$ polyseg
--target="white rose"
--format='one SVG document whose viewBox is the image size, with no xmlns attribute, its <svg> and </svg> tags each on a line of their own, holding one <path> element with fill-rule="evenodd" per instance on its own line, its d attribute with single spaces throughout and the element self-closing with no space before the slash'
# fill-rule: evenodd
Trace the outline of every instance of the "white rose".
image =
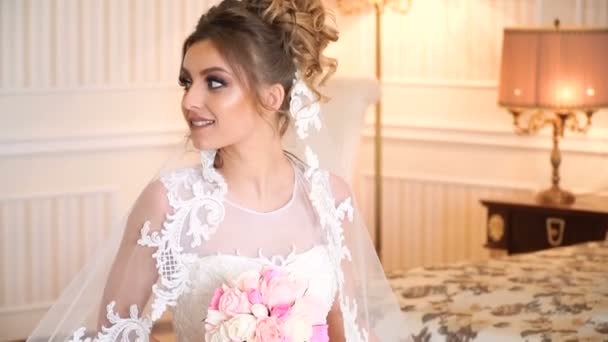
<svg viewBox="0 0 608 342">
<path fill-rule="evenodd" d="M 205 320 L 205 322 L 214 326 L 217 326 L 223 322 L 227 317 L 222 312 L 215 310 L 208 310 L 208 314 Z"/>
<path fill-rule="evenodd" d="M 293 342 L 300 342 L 309 341 L 313 334 L 312 323 L 311 310 L 314 310 L 312 306 L 314 302 L 302 300 L 298 300 L 295 304 L 289 317 L 285 323 L 285 334 L 291 338 Z"/>
<path fill-rule="evenodd" d="M 215 330 L 209 331 L 205 334 L 205 341 L 208 342 L 230 342 L 231 340 L 228 335 L 227 330 L 225 325 L 222 325 Z"/>
<path fill-rule="evenodd" d="M 266 306 L 262 304 L 254 304 L 253 306 L 252 304 L 251 310 L 253 314 L 256 318 L 265 318 L 269 316 L 268 310 Z"/>
<path fill-rule="evenodd" d="M 249 314 L 240 314 L 235 316 L 231 319 L 225 323 L 226 328 L 228 336 L 231 340 L 241 341 L 245 341 L 250 339 L 254 336 L 255 332 L 256 326 L 257 321 L 255 317 Z"/>
<path fill-rule="evenodd" d="M 290 336 L 293 342 L 302 342 L 309 341 L 312 336 L 313 332 L 312 326 L 300 320 L 294 319 L 290 319 L 286 324 L 287 335 Z"/>
</svg>

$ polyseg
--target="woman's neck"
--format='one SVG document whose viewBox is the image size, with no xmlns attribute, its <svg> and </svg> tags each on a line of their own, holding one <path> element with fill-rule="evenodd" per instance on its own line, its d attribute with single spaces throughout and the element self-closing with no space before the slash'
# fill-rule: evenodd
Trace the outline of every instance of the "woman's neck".
<svg viewBox="0 0 608 342">
<path fill-rule="evenodd" d="M 283 204 L 284 200 L 290 197 L 295 177 L 292 165 L 283 151 L 281 142 L 279 138 L 272 139 L 251 139 L 247 142 L 241 143 L 224 148 L 219 152 L 223 162 L 220 171 L 229 185 L 229 192 L 236 197 L 241 204 L 250 205 L 257 204 L 261 207 L 275 207 Z"/>
</svg>

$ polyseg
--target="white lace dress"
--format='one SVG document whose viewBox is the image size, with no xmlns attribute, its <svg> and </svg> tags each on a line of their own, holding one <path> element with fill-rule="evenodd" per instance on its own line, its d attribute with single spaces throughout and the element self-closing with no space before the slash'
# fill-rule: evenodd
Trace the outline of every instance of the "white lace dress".
<svg viewBox="0 0 608 342">
<path fill-rule="evenodd" d="M 178 341 L 204 341 L 205 330 L 203 320 L 215 290 L 223 284 L 231 285 L 242 273 L 253 270 L 259 270 L 266 265 L 280 266 L 301 279 L 306 279 L 309 284 L 307 293 L 314 296 L 322 305 L 321 310 L 326 318 L 336 297 L 337 283 L 328 245 L 324 241 L 325 237 L 319 223 L 318 217 L 310 204 L 301 171 L 294 166 L 295 179 L 292 197 L 284 206 L 271 212 L 262 213 L 242 207 L 225 198 L 222 204 L 225 214 L 221 223 L 213 233 L 191 252 L 196 253 L 196 259 L 186 265 L 189 290 L 177 298 L 176 305 L 169 307 L 173 315 L 173 324 Z M 164 179 L 169 194 L 184 198 L 182 193 L 190 184 L 202 182 L 200 168 L 184 169 Z M 327 324 L 325 320 L 313 324 Z M 197 215 L 199 219 L 206 215 Z M 176 205 L 175 212 L 180 209 Z"/>
<path fill-rule="evenodd" d="M 394 335 L 401 323 L 401 314 L 369 238 L 368 231 L 361 216 L 356 213 L 347 184 L 321 167 L 320 159 L 311 146 L 329 150 L 331 143 L 324 140 L 308 141 L 308 136 L 321 128 L 320 105 L 302 80 L 298 80 L 291 91 L 290 112 L 295 119 L 296 134 L 303 144 L 294 146 L 295 155 L 305 160 L 305 164 L 293 158 L 294 178 L 292 197 L 284 206 L 271 212 L 256 212 L 234 203 L 225 180 L 213 166 L 216 151 L 200 151 L 200 165 L 165 173 L 159 182 L 152 182 L 142 192 L 124 224 L 117 226 L 107 244 L 79 274 L 45 316 L 27 341 L 86 342 L 146 341 L 153 325 L 168 309 L 173 312 L 175 329 L 180 341 L 204 341 L 204 321 L 212 295 L 224 282 L 230 287 L 238 276 L 247 271 L 258 270 L 269 263 L 282 266 L 300 278 L 307 278 L 309 286 L 308 293 L 315 296 L 323 313 L 328 313 L 333 306 L 339 308 L 346 342 L 367 342 L 372 335 L 375 340 L 398 341 Z M 321 315 L 323 321 L 314 323 L 323 324 L 328 315 Z"/>
</svg>

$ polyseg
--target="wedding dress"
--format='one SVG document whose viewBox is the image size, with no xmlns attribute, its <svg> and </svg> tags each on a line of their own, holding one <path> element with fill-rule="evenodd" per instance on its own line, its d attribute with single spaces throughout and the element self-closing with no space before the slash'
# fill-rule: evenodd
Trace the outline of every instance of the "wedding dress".
<svg viewBox="0 0 608 342">
<path fill-rule="evenodd" d="M 241 206 L 230 192 L 230 186 L 213 164 L 217 151 L 196 151 L 197 159 L 194 165 L 166 170 L 143 191 L 125 222 L 118 226 L 107 243 L 72 282 L 27 341 L 147 341 L 153 324 L 168 310 L 172 312 L 173 324 L 178 341 L 205 341 L 205 318 L 216 289 L 222 285 L 235 286 L 241 273 L 260 270 L 269 264 L 280 267 L 308 283 L 307 294 L 317 299 L 321 319 L 313 324 L 326 324 L 327 315 L 333 307 L 339 308 L 346 342 L 379 341 L 398 341 L 402 335 L 402 316 L 371 243 L 367 228 L 356 210 L 349 187 L 341 178 L 321 166 L 340 162 L 340 154 L 332 150 L 332 138 L 322 132 L 323 121 L 317 99 L 301 80 L 292 89 L 290 110 L 295 122 L 291 142 L 285 144 L 288 158 L 293 168 L 292 196 L 283 206 L 269 212 L 260 212 Z M 106 318 L 102 328 L 98 328 L 98 317 Z M 194 154 L 187 150 L 184 155 Z"/>
<path fill-rule="evenodd" d="M 215 289 L 238 278 L 240 274 L 252 270 L 258 270 L 267 265 L 284 267 L 297 277 L 307 279 L 309 283 L 308 293 L 319 299 L 325 317 L 331 308 L 337 291 L 337 282 L 332 270 L 330 252 L 322 240 L 321 229 L 317 218 L 307 198 L 306 185 L 302 168 L 292 161 L 294 172 L 294 185 L 291 199 L 283 206 L 271 212 L 256 212 L 225 199 L 223 205 L 226 212 L 225 218 L 212 237 L 207 242 L 196 261 L 189 265 L 188 272 L 192 290 L 181 296 L 172 312 L 174 327 L 179 341 L 204 341 L 204 330 L 201 322 L 205 310 L 209 305 Z M 170 187 L 168 192 L 180 197 L 191 198 L 191 194 L 178 194 L 186 182 L 204 182 L 200 169 L 193 168 L 170 176 L 174 181 L 165 181 Z M 327 324 L 323 321 L 314 324 Z M 247 239 L 238 238 L 247 235 Z"/>
</svg>

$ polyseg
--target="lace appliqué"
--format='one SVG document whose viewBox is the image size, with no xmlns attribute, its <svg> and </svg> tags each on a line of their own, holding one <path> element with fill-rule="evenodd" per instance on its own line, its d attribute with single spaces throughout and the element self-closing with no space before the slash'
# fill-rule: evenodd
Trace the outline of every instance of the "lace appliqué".
<svg viewBox="0 0 608 342">
<path fill-rule="evenodd" d="M 136 305 L 132 305 L 130 308 L 130 318 L 120 318 L 118 314 L 114 312 L 115 301 L 111 303 L 107 305 L 107 317 L 110 323 L 112 323 L 111 327 L 102 327 L 102 331 L 93 339 L 89 337 L 85 339 L 86 328 L 82 327 L 74 332 L 69 342 L 90 342 L 94 341 L 105 342 L 123 341 L 132 340 L 134 336 L 136 341 L 147 341 L 151 331 L 152 323 L 150 319 L 139 317 L 139 313 Z"/>
<path fill-rule="evenodd" d="M 321 130 L 320 109 L 320 105 L 314 94 L 302 79 L 300 79 L 296 73 L 296 78 L 294 81 L 290 95 L 290 112 L 295 121 L 298 136 L 302 139 L 308 137 L 308 131 L 311 125 L 317 130 Z"/>
<path fill-rule="evenodd" d="M 347 341 L 368 341 L 368 332 L 364 329 L 360 330 L 356 322 L 357 314 L 357 305 L 356 300 L 350 300 L 344 290 L 345 277 L 342 269 L 341 264 L 344 259 L 350 261 L 352 260 L 350 251 L 344 243 L 344 234 L 342 223 L 345 219 L 353 221 L 354 210 L 351 197 L 347 198 L 336 207 L 336 201 L 332 194 L 329 173 L 318 168 L 318 157 L 307 147 L 306 154 L 307 162 L 310 166 L 306 172 L 306 176 L 311 184 L 310 199 L 319 216 L 321 226 L 327 230 L 328 240 L 331 247 L 331 258 L 334 264 L 339 292 L 339 300 L 345 326 L 349 327 L 345 331 Z"/>
<path fill-rule="evenodd" d="M 309 146 L 306 146 L 305 154 L 309 167 L 304 174 L 311 185 L 310 199 L 319 216 L 321 226 L 327 230 L 328 240 L 331 247 L 331 254 L 338 283 L 340 305 L 344 320 L 347 341 L 368 341 L 368 332 L 364 329 L 359 330 L 356 323 L 357 311 L 356 299 L 351 301 L 345 293 L 344 288 L 345 277 L 341 265 L 343 259 L 352 260 L 350 251 L 344 243 L 344 235 L 342 223 L 346 217 L 352 222 L 354 210 L 350 196 L 336 207 L 336 201 L 332 194 L 329 173 L 320 169 L 318 157 Z M 298 136 L 303 140 L 308 136 L 308 131 L 311 125 L 318 130 L 321 128 L 320 113 L 320 106 L 318 101 L 314 101 L 312 92 L 296 73 L 296 81 L 291 93 L 290 112 L 296 120 L 295 124 L 298 130 Z M 307 103 L 311 98 L 314 103 Z"/>
<path fill-rule="evenodd" d="M 291 250 L 288 255 L 278 255 L 266 256 L 262 248 L 258 249 L 257 257 L 249 257 L 245 256 L 245 258 L 252 259 L 257 261 L 263 264 L 268 265 L 283 267 L 292 263 L 296 261 L 298 257 L 311 251 L 322 246 L 318 244 L 307 251 L 300 253 L 297 252 L 295 245 L 292 245 Z M 216 253 L 215 256 L 234 256 L 243 257 L 238 249 L 234 251 L 234 254 L 227 254 L 219 252 Z"/>
<path fill-rule="evenodd" d="M 213 167 L 216 151 L 201 151 L 202 169 L 186 169 L 164 176 L 161 180 L 167 191 L 167 198 L 174 212 L 167 215 L 162 230 L 151 232 L 151 222 L 146 220 L 141 229 L 141 237 L 137 242 L 140 246 L 157 248 L 153 255 L 161 282 L 152 286 L 153 294 L 152 311 L 149 318 L 138 318 L 139 313 L 136 305 L 130 306 L 130 318 L 120 318 L 114 311 L 115 301 L 107 306 L 107 317 L 112 325 L 108 328 L 104 327 L 97 337 L 84 339 L 86 328 L 81 328 L 75 331 L 71 341 L 80 342 L 130 340 L 130 335 L 135 334 L 136 340 L 147 341 L 153 322 L 160 318 L 168 306 L 175 306 L 180 295 L 189 290 L 188 265 L 198 259 L 196 254 L 183 252 L 182 241 L 182 233 L 186 229 L 185 236 L 192 239 L 190 247 L 195 248 L 213 235 L 224 218 L 225 212 L 223 199 L 227 191 L 227 186 L 223 178 Z"/>
<path fill-rule="evenodd" d="M 309 167 L 304 174 L 311 185 L 310 199 L 319 216 L 321 226 L 326 229 L 330 246 L 330 255 L 335 267 L 338 284 L 340 305 L 344 320 L 346 340 L 360 342 L 368 341 L 368 333 L 365 328 L 360 330 L 356 322 L 357 312 L 357 304 L 355 298 L 351 301 L 345 293 L 344 288 L 345 279 L 341 264 L 344 259 L 352 261 L 350 250 L 344 243 L 344 235 L 342 223 L 346 217 L 352 222 L 354 210 L 350 196 L 336 207 L 336 201 L 332 194 L 329 173 L 319 168 L 319 157 L 306 145 L 305 154 Z M 296 78 L 291 92 L 290 111 L 295 120 L 298 136 L 302 139 L 308 138 L 308 131 L 311 125 L 317 130 L 321 130 L 320 111 L 320 104 L 306 84 L 296 72 Z"/>
<path fill-rule="evenodd" d="M 223 204 L 223 199 L 227 191 L 227 186 L 223 178 L 213 167 L 215 152 L 201 151 L 202 169 L 188 169 L 181 172 L 175 172 L 162 179 L 167 191 L 168 202 L 173 209 L 173 214 L 168 214 L 161 231 L 150 233 L 150 222 L 146 222 L 140 231 L 142 236 L 138 241 L 139 245 L 158 248 L 153 256 L 156 260 L 156 265 L 160 278 L 160 283 L 153 286 L 154 300 L 152 304 L 151 319 L 155 321 L 160 318 L 168 306 L 175 306 L 180 295 L 189 290 L 190 284 L 188 270 L 188 265 L 198 259 L 196 254 L 183 252 L 182 233 L 186 229 L 186 236 L 193 238 L 189 246 L 193 248 L 201 245 L 202 240 L 209 240 L 224 219 L 225 211 Z"/>
<path fill-rule="evenodd" d="M 286 256 L 278 255 L 274 255 L 270 257 L 265 256 L 262 249 L 258 249 L 258 259 L 266 264 L 271 265 L 282 267 L 292 263 L 296 260 L 297 255 L 295 246 L 292 246 L 291 252 Z"/>
<path fill-rule="evenodd" d="M 164 176 L 161 180 L 167 191 L 167 198 L 174 213 L 168 214 L 160 232 L 151 232 L 151 222 L 146 220 L 141 229 L 141 238 L 136 242 L 141 246 L 157 248 L 153 255 L 161 282 L 152 286 L 154 297 L 150 318 L 137 319 L 138 310 L 136 305 L 131 306 L 131 318 L 121 318 L 113 312 L 114 302 L 107 306 L 109 320 L 113 325 L 109 328 L 104 327 L 94 341 L 89 338 L 83 340 L 86 328 L 82 327 L 74 332 L 72 340 L 85 342 L 98 341 L 117 341 L 120 334 L 125 337 L 133 331 L 142 341 L 147 341 L 146 331 L 149 335 L 152 322 L 160 318 L 168 306 L 174 306 L 180 295 L 189 290 L 188 264 L 197 259 L 195 254 L 184 253 L 181 244 L 182 231 L 187 228 L 186 235 L 192 238 L 191 247 L 195 247 L 211 237 L 224 217 L 223 197 L 228 190 L 225 181 L 212 167 L 216 152 L 201 152 L 202 169 L 186 169 Z"/>
</svg>

